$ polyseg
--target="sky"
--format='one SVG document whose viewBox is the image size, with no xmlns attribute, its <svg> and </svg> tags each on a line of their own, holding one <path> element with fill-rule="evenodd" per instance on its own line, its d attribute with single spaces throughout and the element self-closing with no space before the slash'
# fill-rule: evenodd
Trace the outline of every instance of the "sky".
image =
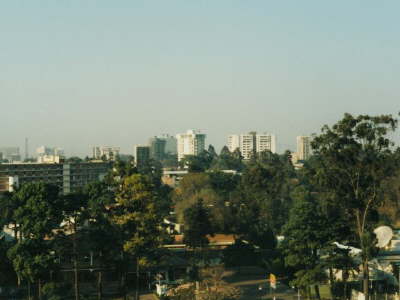
<svg viewBox="0 0 400 300">
<path fill-rule="evenodd" d="M 117 0 L 2 0 L 0 6 L 0 146 L 20 146 L 23 153 L 25 136 L 29 138 L 30 153 L 40 145 L 57 146 L 65 149 L 67 155 L 89 156 L 93 145 L 120 146 L 123 153 L 132 154 L 134 144 L 145 144 L 149 137 L 165 133 L 176 134 L 192 128 L 201 130 L 207 134 L 207 144 L 214 144 L 218 150 L 226 143 L 229 134 L 253 131 L 274 133 L 277 137 L 278 150 L 295 149 L 295 136 L 318 133 L 324 124 L 332 125 L 343 117 L 344 112 L 355 114 L 397 114 L 400 110 L 400 0 L 337 0 L 333 1 L 305 0 L 270 1 L 266 0 L 179 0 Z M 392 136 L 396 143 L 400 141 L 398 132 Z"/>
</svg>

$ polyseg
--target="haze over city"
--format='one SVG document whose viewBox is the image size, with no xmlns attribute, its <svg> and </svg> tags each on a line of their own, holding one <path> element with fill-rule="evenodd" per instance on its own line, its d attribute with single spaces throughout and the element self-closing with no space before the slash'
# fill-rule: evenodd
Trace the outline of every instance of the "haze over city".
<svg viewBox="0 0 400 300">
<path fill-rule="evenodd" d="M 68 155 L 89 155 L 93 145 L 119 145 L 122 153 L 132 153 L 134 144 L 145 143 L 149 137 L 165 133 L 174 134 L 183 132 L 190 128 L 200 129 L 207 134 L 207 144 L 214 144 L 218 150 L 226 143 L 228 134 L 253 131 L 274 133 L 277 137 L 278 151 L 295 148 L 296 136 L 317 133 L 324 124 L 333 124 L 347 112 L 358 114 L 396 114 L 399 110 L 400 46 L 399 1 L 305 1 L 295 6 L 293 2 L 245 1 L 47 1 L 5 1 L 0 4 L 0 105 L 1 146 L 23 146 L 25 137 L 29 137 L 31 152 L 39 145 L 52 145 L 64 148 Z M 393 140 L 399 141 L 398 132 Z"/>
</svg>

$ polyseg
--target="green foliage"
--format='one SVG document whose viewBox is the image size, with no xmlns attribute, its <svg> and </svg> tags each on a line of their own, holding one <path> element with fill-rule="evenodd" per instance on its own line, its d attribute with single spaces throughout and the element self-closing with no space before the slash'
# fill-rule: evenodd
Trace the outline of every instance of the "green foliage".
<svg viewBox="0 0 400 300">
<path fill-rule="evenodd" d="M 20 228 L 20 230 L 24 237 L 42 239 L 53 234 L 52 230 L 58 227 L 62 219 L 62 201 L 59 195 L 59 190 L 57 186 L 50 185 L 42 183 L 31 183 L 23 185 L 16 193 L 15 198 L 20 205 L 14 212 L 14 217 Z"/>
<path fill-rule="evenodd" d="M 3 226 L 2 227 L 11 223 L 13 223 L 13 214 L 17 206 L 17 205 L 16 201 L 13 201 L 12 197 L 12 193 L 8 192 L 3 192 L 5 193 L 0 193 L 0 226 Z"/>
<path fill-rule="evenodd" d="M 235 150 L 232 154 L 229 150 L 227 146 L 224 146 L 221 151 L 219 156 L 214 157 L 214 159 L 212 162 L 211 168 L 214 170 L 233 170 L 240 171 L 244 168 L 243 159 L 239 149 Z"/>
<path fill-rule="evenodd" d="M 8 259 L 7 254 L 8 250 L 12 247 L 13 243 L 5 241 L 5 239 L 1 237 L 0 242 L 0 286 L 12 285 L 15 281 L 16 277 L 16 275 L 13 268 L 12 262 Z"/>
<path fill-rule="evenodd" d="M 232 201 L 232 214 L 240 216 L 236 226 L 236 233 L 249 237 L 249 235 L 258 235 L 259 229 L 264 228 L 267 226 L 276 234 L 280 232 L 283 225 L 286 222 L 291 201 L 290 193 L 294 185 L 292 179 L 295 175 L 293 167 L 287 157 L 282 158 L 281 156 L 268 152 L 264 152 L 259 154 L 245 169 L 243 173 L 239 189 Z"/>
<path fill-rule="evenodd" d="M 230 267 L 246 266 L 250 266 L 257 265 L 259 257 L 256 254 L 255 248 L 251 245 L 238 240 L 234 244 L 227 247 L 224 251 L 224 262 L 225 266 Z"/>
<path fill-rule="evenodd" d="M 43 239 L 24 239 L 9 249 L 8 254 L 9 259 L 13 262 L 13 265 L 16 272 L 20 277 L 30 281 L 32 283 L 39 279 L 45 278 L 51 270 L 55 271 L 57 267 L 55 254 L 51 246 L 50 242 L 41 240 Z"/>
<path fill-rule="evenodd" d="M 8 251 L 8 256 L 12 262 L 16 273 L 21 277 L 33 282 L 46 276 L 50 270 L 56 270 L 55 258 L 51 243 L 45 239 L 53 236 L 55 228 L 57 229 L 62 220 L 62 200 L 60 199 L 57 187 L 41 183 L 31 183 L 22 186 L 15 194 L 15 199 L 17 199 L 19 206 L 14 212 L 15 221 L 19 226 L 19 230 L 24 239 L 20 240 L 12 247 Z"/>
<path fill-rule="evenodd" d="M 184 176 L 179 185 L 175 190 L 173 194 L 173 198 L 175 203 L 175 210 L 179 222 L 183 222 L 184 211 L 195 204 L 200 199 L 202 199 L 204 205 L 210 209 L 210 213 L 211 221 L 215 229 L 221 232 L 226 232 L 230 230 L 232 219 L 231 212 L 228 206 L 231 196 L 234 192 L 239 182 L 239 178 L 237 175 L 227 174 L 220 172 L 211 172 L 209 173 L 191 173 Z"/>
<path fill-rule="evenodd" d="M 60 300 L 65 299 L 66 291 L 70 288 L 64 284 L 60 283 L 49 282 L 45 284 L 44 284 L 42 288 L 43 298 L 41 299 L 48 300 Z"/>
<path fill-rule="evenodd" d="M 315 155 L 320 157 L 318 167 L 315 171 L 315 176 L 314 180 L 321 190 L 331 193 L 350 217 L 353 231 L 358 239 L 358 243 L 362 250 L 364 283 L 364 293 L 368 299 L 368 262 L 373 252 L 372 231 L 378 220 L 377 210 L 383 201 L 385 179 L 393 176 L 397 170 L 398 163 L 395 164 L 396 152 L 391 151 L 394 145 L 388 135 L 397 128 L 397 120 L 390 115 L 373 116 L 363 115 L 356 117 L 346 113 L 344 118 L 331 127 L 324 126 L 320 135 L 315 137 L 312 143 Z"/>
<path fill-rule="evenodd" d="M 197 203 L 190 207 L 185 210 L 184 215 L 184 243 L 193 248 L 202 248 L 209 243 L 208 242 L 207 235 L 213 235 L 214 233 L 213 225 L 212 225 L 209 211 L 203 204 L 202 199 L 198 199 Z"/>
<path fill-rule="evenodd" d="M 89 244 L 91 250 L 98 254 L 98 257 L 101 265 L 107 265 L 112 263 L 118 255 L 120 248 L 116 246 L 121 243 L 118 239 L 119 232 L 112 222 L 109 207 L 114 204 L 114 195 L 113 193 L 104 182 L 96 182 L 88 185 L 84 188 L 83 193 L 88 199 L 88 203 L 86 208 L 87 212 L 86 213 L 88 217 L 86 221 L 86 226 L 84 232 L 85 241 Z"/>
<path fill-rule="evenodd" d="M 200 172 L 204 172 L 208 169 L 209 169 L 212 159 L 212 157 L 205 151 L 204 150 L 201 154 L 194 156 L 196 155 L 187 155 L 182 159 L 180 160 L 179 164 L 180 168 L 185 169 L 192 173 Z"/>
<path fill-rule="evenodd" d="M 157 216 L 155 204 L 156 202 L 156 195 L 154 188 L 146 176 L 136 174 L 125 178 L 121 182 L 120 187 L 116 193 L 117 208 L 114 213 L 113 222 L 120 227 L 124 235 L 124 240 L 123 247 L 125 251 L 137 257 L 145 257 L 158 247 L 161 241 L 160 225 L 161 221 Z"/>
<path fill-rule="evenodd" d="M 302 187 L 298 187 L 295 191 L 293 196 L 295 201 L 290 213 L 289 219 L 284 228 L 284 232 L 285 240 L 282 246 L 286 265 L 294 270 L 295 279 L 292 283 L 299 287 L 304 288 L 313 284 L 320 283 L 325 279 L 324 266 L 320 256 L 320 251 L 327 245 L 330 240 L 330 232 L 326 230 L 327 226 L 326 221 L 323 216 L 317 203 L 311 193 Z"/>
</svg>

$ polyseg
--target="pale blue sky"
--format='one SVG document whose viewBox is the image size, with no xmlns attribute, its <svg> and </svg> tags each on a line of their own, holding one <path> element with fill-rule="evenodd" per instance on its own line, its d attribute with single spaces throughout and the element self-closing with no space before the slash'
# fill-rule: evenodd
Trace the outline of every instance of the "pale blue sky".
<svg viewBox="0 0 400 300">
<path fill-rule="evenodd" d="M 344 112 L 376 114 L 387 113 L 396 114 L 400 109 L 400 1 L 352 0 L 323 1 L 319 0 L 289 1 L 158 0 L 95 0 L 2 0 L 0 6 L 0 146 L 23 145 L 24 137 L 29 137 L 31 150 L 42 144 L 58 146 L 66 149 L 68 155 L 87 155 L 92 145 L 120 145 L 124 153 L 131 153 L 134 144 L 145 143 L 148 137 L 163 133 L 175 134 L 190 128 L 202 129 L 208 136 L 207 143 L 215 144 L 219 148 L 226 143 L 227 134 L 256 130 L 276 133 L 280 150 L 294 147 L 296 136 L 318 132 L 323 124 L 331 124 L 341 118 Z"/>
</svg>

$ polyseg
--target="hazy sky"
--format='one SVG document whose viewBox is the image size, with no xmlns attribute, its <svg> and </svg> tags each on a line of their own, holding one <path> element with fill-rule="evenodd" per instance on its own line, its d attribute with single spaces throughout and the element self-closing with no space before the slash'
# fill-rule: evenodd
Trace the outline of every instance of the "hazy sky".
<svg viewBox="0 0 400 300">
<path fill-rule="evenodd" d="M 19 145 L 23 149 L 24 137 L 29 137 L 31 151 L 41 144 L 64 147 L 68 155 L 88 155 L 92 145 L 120 145 L 124 153 L 132 153 L 134 144 L 145 143 L 150 136 L 165 133 L 175 134 L 190 128 L 201 129 L 208 135 L 207 142 L 220 147 L 225 144 L 227 135 L 255 130 L 276 133 L 280 150 L 294 148 L 296 136 L 318 132 L 323 124 L 331 124 L 341 118 L 344 112 L 376 114 L 389 113 L 396 114 L 400 109 L 400 1 L 352 0 L 323 1 L 319 0 L 258 1 L 142 0 L 2 0 L 0 6 L 0 146 Z M 394 138 L 399 141 L 398 132 Z"/>
</svg>

